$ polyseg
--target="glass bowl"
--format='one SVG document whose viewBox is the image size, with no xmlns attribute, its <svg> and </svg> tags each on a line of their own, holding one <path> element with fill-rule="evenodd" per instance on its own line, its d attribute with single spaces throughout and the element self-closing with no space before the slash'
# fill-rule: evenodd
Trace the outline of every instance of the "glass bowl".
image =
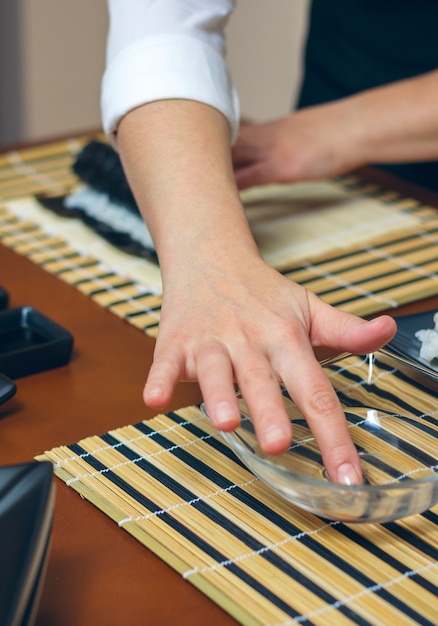
<svg viewBox="0 0 438 626">
<path fill-rule="evenodd" d="M 364 484 L 348 486 L 334 483 L 329 480 L 322 462 L 318 446 L 301 413 L 284 390 L 285 404 L 293 425 L 294 441 L 287 452 L 277 456 L 267 456 L 259 449 L 251 419 L 243 399 L 239 396 L 242 419 L 241 425 L 235 431 L 221 433 L 238 458 L 261 480 L 278 494 L 299 507 L 324 518 L 346 522 L 379 523 L 402 518 L 426 510 L 438 502 L 438 420 L 432 415 L 438 413 L 436 395 L 438 384 L 436 380 L 410 366 L 409 362 L 383 350 L 371 355 L 344 355 L 322 363 L 343 407 L 352 438 L 360 455 L 364 477 Z"/>
</svg>

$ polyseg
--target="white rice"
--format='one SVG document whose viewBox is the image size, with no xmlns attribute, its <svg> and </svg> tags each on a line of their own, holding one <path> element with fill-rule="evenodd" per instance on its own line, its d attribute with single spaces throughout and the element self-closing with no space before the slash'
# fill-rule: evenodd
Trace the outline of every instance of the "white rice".
<svg viewBox="0 0 438 626">
<path fill-rule="evenodd" d="M 415 337 L 421 342 L 420 357 L 430 362 L 431 361 L 438 358 L 438 312 L 434 314 L 433 320 L 434 324 L 434 329 L 421 329 L 415 333 Z"/>
</svg>

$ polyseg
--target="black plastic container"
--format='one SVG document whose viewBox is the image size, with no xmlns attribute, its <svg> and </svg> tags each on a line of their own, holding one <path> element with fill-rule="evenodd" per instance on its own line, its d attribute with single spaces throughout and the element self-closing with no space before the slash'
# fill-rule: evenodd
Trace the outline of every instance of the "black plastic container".
<svg viewBox="0 0 438 626">
<path fill-rule="evenodd" d="M 48 558 L 54 506 L 53 467 L 49 462 L 33 462 L 20 465 L 6 466 L 0 468 L 0 552 L 1 556 L 0 579 L 1 598 L 0 603 L 0 625 L 5 626 L 30 626 L 34 623 L 45 574 L 45 568 Z"/>
<path fill-rule="evenodd" d="M 0 372 L 0 405 L 10 399 L 16 392 L 16 386 L 12 380 Z"/>
<path fill-rule="evenodd" d="M 0 310 L 5 309 L 7 308 L 9 299 L 9 294 L 5 288 L 1 286 L 0 287 Z"/>
<path fill-rule="evenodd" d="M 35 309 L 29 306 L 24 306 L 0 312 L 0 371 L 10 378 L 14 379 L 57 367 L 66 364 L 70 359 L 73 346 L 73 337 L 69 332 Z"/>
</svg>

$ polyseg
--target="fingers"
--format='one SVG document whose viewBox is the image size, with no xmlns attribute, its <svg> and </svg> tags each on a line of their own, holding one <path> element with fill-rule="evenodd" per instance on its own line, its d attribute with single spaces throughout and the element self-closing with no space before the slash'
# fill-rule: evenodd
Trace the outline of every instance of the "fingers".
<svg viewBox="0 0 438 626">
<path fill-rule="evenodd" d="M 278 379 L 267 357 L 259 352 L 246 347 L 234 356 L 234 366 L 229 352 L 220 342 L 210 341 L 200 345 L 195 355 L 196 373 L 210 419 L 216 428 L 226 431 L 235 429 L 240 424 L 240 412 L 234 386 L 234 369 L 239 388 L 247 405 L 261 449 L 268 454 L 280 454 L 289 448 L 293 436 L 291 423 L 286 411 Z M 282 379 L 292 398 L 304 416 L 319 445 L 324 464 L 331 479 L 342 484 L 354 484 L 362 482 L 359 458 L 349 434 L 344 414 L 332 386 L 314 356 L 309 344 L 304 340 L 295 343 L 293 363 L 287 357 L 289 351 L 283 355 L 283 364 L 280 368 Z M 157 358 L 152 367 L 145 389 L 144 396 L 146 403 L 153 408 L 163 408 L 170 400 L 174 387 L 183 375 L 175 354 Z"/>
<path fill-rule="evenodd" d="M 246 349 L 239 356 L 235 365 L 238 385 L 249 409 L 259 443 L 263 451 L 269 454 L 278 454 L 287 450 L 291 442 L 292 432 L 290 421 L 286 413 L 283 399 L 278 382 L 267 360 L 254 351 Z M 233 381 L 233 369 L 229 352 L 220 343 L 209 343 L 201 347 L 197 353 L 197 366 L 198 378 L 209 416 L 214 426 L 222 430 L 233 430 L 239 425 L 241 416 Z"/>
<path fill-rule="evenodd" d="M 269 167 L 269 163 L 263 162 L 256 162 L 239 168 L 234 171 L 235 180 L 238 188 L 241 190 L 254 186 L 262 185 L 268 183 L 275 182 L 276 178 L 276 171 Z"/>
<path fill-rule="evenodd" d="M 333 388 L 305 340 L 294 346 L 295 362 L 286 361 L 282 378 L 291 396 L 303 414 L 319 445 L 324 465 L 330 478 L 335 482 L 346 484 L 359 484 L 362 478 L 359 456 L 350 437 L 344 413 Z M 291 423 L 287 413 L 278 380 L 268 359 L 254 350 L 245 349 L 235 356 L 234 363 L 238 385 L 249 411 L 260 447 L 265 453 L 275 455 L 284 452 L 289 448 L 293 436 Z M 198 378 L 209 416 L 214 426 L 222 430 L 233 430 L 240 423 L 240 415 L 233 383 L 233 369 L 229 352 L 220 343 L 209 343 L 200 348 L 196 356 Z"/>
<path fill-rule="evenodd" d="M 276 181 L 281 171 L 280 167 L 267 158 L 270 152 L 267 148 L 265 133 L 261 130 L 259 126 L 241 126 L 239 137 L 232 148 L 232 155 L 235 179 L 237 185 L 239 189 L 245 189 L 254 186 Z"/>
<path fill-rule="evenodd" d="M 183 370 L 180 364 L 181 360 L 176 353 L 167 351 L 160 356 L 155 356 L 154 361 L 151 367 L 143 392 L 143 398 L 146 405 L 153 409 L 159 410 L 164 408 L 170 402 L 174 389 L 177 384 L 183 377 Z"/>
<path fill-rule="evenodd" d="M 240 424 L 240 412 L 233 381 L 233 371 L 230 356 L 225 347 L 217 342 L 209 342 L 201 346 L 196 355 L 198 379 L 208 414 L 214 426 L 220 430 L 227 431 L 235 429 Z"/>
<path fill-rule="evenodd" d="M 304 338 L 294 344 L 294 368 L 285 363 L 280 368 L 283 380 L 291 396 L 303 414 L 319 445 L 324 464 L 329 476 L 333 481 L 344 484 L 356 484 L 361 482 L 362 476 L 359 457 L 350 437 L 345 416 L 333 388 L 320 365 L 316 362 L 313 351 L 309 349 L 310 344 Z M 367 321 L 334 308 L 309 294 L 311 326 L 310 338 L 313 345 L 319 345 L 333 348 L 340 352 L 368 353 L 377 350 L 390 340 L 396 331 L 395 321 L 390 316 L 382 316 L 371 321 Z"/>
<path fill-rule="evenodd" d="M 368 322 L 333 308 L 302 289 L 283 282 L 287 287 L 279 315 L 262 303 L 258 306 L 264 315 L 262 323 L 255 322 L 251 311 L 256 309 L 257 302 L 246 308 L 233 308 L 234 316 L 212 313 L 216 316 L 213 325 L 194 324 L 190 333 L 181 334 L 179 321 L 159 338 L 155 357 L 144 392 L 144 400 L 151 408 L 162 409 L 170 401 L 174 388 L 179 381 L 189 378 L 198 380 L 208 413 L 214 426 L 218 429 L 228 431 L 237 427 L 240 421 L 240 412 L 235 390 L 236 381 L 247 404 L 261 449 L 268 454 L 278 454 L 288 449 L 293 433 L 279 384 L 281 379 L 306 420 L 319 445 L 324 464 L 331 479 L 336 482 L 353 484 L 361 482 L 361 472 L 358 454 L 351 440 L 343 411 L 328 378 L 315 358 L 312 346 L 324 345 L 338 350 L 363 353 L 376 350 L 391 338 L 395 330 L 395 324 L 391 317 L 384 316 Z M 275 333 L 265 333 L 266 328 L 277 328 Z M 290 307 L 290 297 L 295 305 Z M 273 279 L 270 271 L 269 282 Z"/>
<path fill-rule="evenodd" d="M 293 365 L 285 363 L 283 369 L 283 380 L 293 400 L 304 416 L 319 446 L 324 465 L 331 480 L 343 484 L 359 484 L 362 480 L 362 475 L 359 457 L 356 449 L 351 439 L 344 413 L 332 385 L 311 351 L 303 343 L 295 346 L 295 355 Z"/>
<path fill-rule="evenodd" d="M 232 148 L 232 157 L 234 165 L 239 166 L 243 164 L 246 164 L 258 159 L 260 155 L 259 142 L 260 144 L 259 133 L 259 127 L 256 125 L 240 125 L 239 134 Z"/>
<path fill-rule="evenodd" d="M 233 430 L 239 425 L 241 416 L 234 383 L 235 377 L 250 412 L 261 449 L 268 454 L 278 454 L 288 449 L 292 439 L 292 430 L 290 421 L 285 409 L 284 401 L 278 381 L 267 359 L 257 351 L 244 348 L 235 360 L 234 369 L 232 358 L 224 345 L 217 341 L 208 341 L 201 344 L 195 352 L 195 369 L 208 414 L 214 426 L 220 430 L 227 431 Z M 178 358 L 174 352 L 156 358 L 150 372 L 144 391 L 144 400 L 150 408 L 162 409 L 170 400 L 175 386 L 183 376 L 184 367 L 178 366 Z"/>
<path fill-rule="evenodd" d="M 281 393 L 279 383 L 267 359 L 250 351 L 248 354 L 239 357 L 236 369 L 239 388 L 244 398 L 253 422 L 258 442 L 261 448 L 265 453 L 275 455 L 284 452 L 289 448 L 292 438 L 292 426 L 285 409 L 284 399 Z"/>
<path fill-rule="evenodd" d="M 309 293 L 312 323 L 310 337 L 312 345 L 329 347 L 340 351 L 348 351 L 353 353 L 364 354 L 377 350 L 391 340 L 396 331 L 396 321 L 386 314 L 369 321 L 365 320 L 334 308 L 323 302 Z"/>
</svg>

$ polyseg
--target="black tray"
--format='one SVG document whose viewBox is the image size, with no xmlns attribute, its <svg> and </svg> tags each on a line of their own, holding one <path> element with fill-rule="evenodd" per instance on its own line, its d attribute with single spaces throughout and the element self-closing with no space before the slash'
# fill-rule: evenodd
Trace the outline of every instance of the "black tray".
<svg viewBox="0 0 438 626">
<path fill-rule="evenodd" d="M 66 330 L 30 306 L 25 306 L 0 312 L 0 372 L 13 379 L 39 372 L 66 364 L 70 360 L 73 344 L 73 336 Z"/>
<path fill-rule="evenodd" d="M 397 332 L 393 339 L 387 344 L 386 348 L 395 353 L 411 361 L 414 365 L 419 364 L 428 371 L 432 377 L 438 379 L 438 361 L 435 359 L 431 362 L 420 357 L 421 343 L 415 336 L 416 332 L 421 329 L 430 329 L 434 328 L 434 323 L 433 318 L 436 311 L 429 311 L 396 317 L 397 327 Z"/>
<path fill-rule="evenodd" d="M 0 286 L 0 310 L 7 308 L 8 305 L 9 295 L 7 291 L 4 287 Z"/>
<path fill-rule="evenodd" d="M 48 558 L 54 506 L 53 467 L 51 463 L 45 462 L 39 463 L 33 462 L 20 465 L 0 467 L 0 552 L 1 556 L 0 579 L 1 596 L 0 601 L 0 625 L 5 626 L 29 626 L 34 623 L 45 572 L 45 567 Z"/>
<path fill-rule="evenodd" d="M 1 373 L 0 374 L 0 405 L 10 399 L 16 392 L 16 385 L 8 377 Z"/>
</svg>

